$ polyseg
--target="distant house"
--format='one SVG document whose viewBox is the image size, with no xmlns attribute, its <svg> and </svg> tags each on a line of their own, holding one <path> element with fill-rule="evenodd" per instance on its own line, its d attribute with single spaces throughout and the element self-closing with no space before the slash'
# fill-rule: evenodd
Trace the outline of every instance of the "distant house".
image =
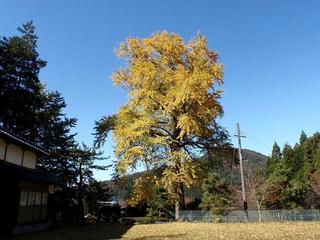
<svg viewBox="0 0 320 240">
<path fill-rule="evenodd" d="M 18 234 L 45 229 L 50 226 L 50 206 L 49 196 L 54 192 L 54 188 L 58 183 L 55 177 L 42 171 L 36 169 L 37 160 L 39 156 L 46 156 L 50 154 L 40 148 L 6 132 L 0 129 L 0 187 L 1 191 L 0 196 L 0 232 L 3 234 Z"/>
</svg>

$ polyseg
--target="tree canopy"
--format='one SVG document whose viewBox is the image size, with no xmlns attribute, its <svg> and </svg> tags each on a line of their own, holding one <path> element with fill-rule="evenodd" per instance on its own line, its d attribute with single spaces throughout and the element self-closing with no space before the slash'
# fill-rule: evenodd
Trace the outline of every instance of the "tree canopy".
<svg viewBox="0 0 320 240">
<path fill-rule="evenodd" d="M 219 101 L 222 91 L 219 87 L 223 82 L 223 65 L 218 62 L 218 53 L 208 48 L 206 38 L 200 34 L 186 44 L 181 37 L 175 33 L 161 32 L 155 34 L 148 38 L 129 38 L 121 44 L 116 52 L 119 57 L 126 59 L 126 66 L 118 70 L 113 74 L 112 79 L 116 86 L 124 87 L 128 92 L 128 103 L 120 108 L 117 114 L 113 117 L 106 117 L 97 122 L 97 139 L 101 142 L 108 130 L 113 130 L 113 138 L 116 145 L 115 152 L 118 158 L 117 165 L 117 172 L 123 174 L 142 163 L 149 167 L 166 166 L 161 179 L 165 187 L 176 201 L 176 216 L 181 205 L 183 207 L 183 186 L 189 186 L 195 183 L 197 178 L 197 164 L 194 160 L 194 155 L 220 145 L 219 133 L 225 131 L 219 129 L 216 119 L 224 114 Z"/>
<path fill-rule="evenodd" d="M 37 138 L 41 120 L 39 116 L 45 101 L 43 97 L 44 93 L 44 87 L 41 83 L 39 77 L 39 73 L 42 68 L 46 66 L 46 62 L 39 58 L 37 50 L 37 37 L 35 33 L 35 28 L 30 21 L 17 29 L 22 36 L 4 37 L 0 40 L 0 106 L 1 110 L 0 119 L 0 126 L 5 129 L 17 134 L 23 138 L 34 142 Z"/>
</svg>

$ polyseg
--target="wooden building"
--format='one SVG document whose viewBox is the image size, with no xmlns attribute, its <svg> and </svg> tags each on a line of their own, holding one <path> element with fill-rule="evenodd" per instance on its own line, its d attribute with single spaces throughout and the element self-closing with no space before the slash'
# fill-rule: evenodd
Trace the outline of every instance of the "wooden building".
<svg viewBox="0 0 320 240">
<path fill-rule="evenodd" d="M 36 169 L 37 160 L 40 155 L 45 156 L 49 155 L 47 152 L 30 143 L 8 133 L 2 130 L 0 130 L 0 216 L 0 235 L 9 234 L 20 234 L 45 229 L 49 227 L 51 222 L 49 197 L 54 191 L 54 187 L 59 183 L 55 177 L 42 171 Z"/>
</svg>

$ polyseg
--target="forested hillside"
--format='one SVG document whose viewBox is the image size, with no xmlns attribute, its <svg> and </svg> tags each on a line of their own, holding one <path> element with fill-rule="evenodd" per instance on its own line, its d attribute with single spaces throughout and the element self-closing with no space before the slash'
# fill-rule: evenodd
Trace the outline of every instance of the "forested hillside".
<svg viewBox="0 0 320 240">
<path fill-rule="evenodd" d="M 269 209 L 286 209 L 309 208 L 318 208 L 320 200 L 320 133 L 316 133 L 309 137 L 302 131 L 299 141 L 293 146 L 286 144 L 281 148 L 276 142 L 273 147 L 271 156 L 269 157 L 257 152 L 245 148 L 242 152 L 244 163 L 245 180 L 246 192 L 248 199 L 249 208 L 254 209 L 260 208 Z M 238 150 L 232 148 L 222 154 L 217 154 L 209 156 L 204 154 L 199 160 L 199 164 L 202 165 L 205 173 L 203 177 L 205 179 L 209 173 L 214 172 L 228 185 L 229 205 L 230 209 L 241 208 L 241 198 L 240 175 L 238 160 Z M 136 179 L 146 175 L 152 175 L 153 171 L 149 171 L 127 176 L 125 186 L 122 190 L 121 196 L 129 198 L 133 196 L 133 189 Z M 196 201 L 198 205 L 191 206 L 198 209 L 202 196 L 203 192 L 201 185 L 185 188 L 185 196 L 188 201 Z M 162 172 L 157 171 L 157 175 Z"/>
<path fill-rule="evenodd" d="M 269 208 L 318 208 L 319 206 L 320 193 L 319 189 L 320 177 L 320 133 L 316 133 L 309 137 L 302 131 L 299 141 L 293 147 L 288 144 L 284 145 L 282 149 L 275 143 L 272 151 L 272 155 L 268 161 L 265 175 L 268 189 L 265 201 L 265 206 Z"/>
<path fill-rule="evenodd" d="M 101 182 L 100 184 L 104 186 L 108 186 L 111 192 L 115 198 L 124 202 L 132 197 L 133 193 L 133 188 L 135 180 L 142 176 L 151 175 L 158 175 L 162 173 L 162 169 L 153 169 L 155 170 L 143 171 L 128 175 L 125 178 Z M 238 148 L 230 148 L 224 156 L 224 158 L 220 158 L 220 161 L 216 161 L 213 166 L 221 165 L 219 174 L 224 176 L 228 183 L 240 190 L 240 177 L 238 155 Z M 258 152 L 251 150 L 247 149 L 243 149 L 242 153 L 245 164 L 246 167 L 250 168 L 250 171 L 256 171 L 256 170 L 266 166 L 268 157 Z M 186 198 L 198 198 L 198 202 L 201 198 L 201 190 L 199 185 L 198 187 L 194 187 L 185 189 Z M 211 165 L 207 163 L 208 159 L 205 155 L 199 161 L 205 166 L 207 166 L 207 172 L 211 172 Z"/>
</svg>

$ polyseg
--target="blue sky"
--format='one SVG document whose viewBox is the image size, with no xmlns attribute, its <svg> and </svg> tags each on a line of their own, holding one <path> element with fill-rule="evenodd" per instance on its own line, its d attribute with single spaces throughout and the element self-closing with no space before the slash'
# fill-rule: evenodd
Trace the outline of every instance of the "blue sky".
<svg viewBox="0 0 320 240">
<path fill-rule="evenodd" d="M 94 140 L 92 136 L 94 121 L 105 115 L 115 113 L 120 106 L 126 103 L 126 94 L 124 90 L 113 87 L 110 77 L 113 71 L 121 66 L 122 62 L 114 55 L 114 49 L 129 36 L 146 37 L 157 31 L 165 30 L 178 33 L 187 41 L 199 31 L 208 38 L 210 48 L 217 50 L 221 54 L 220 61 L 225 64 L 224 94 L 222 98 L 225 114 L 220 123 L 226 127 L 233 137 L 236 122 L 240 122 L 242 130 L 248 137 L 243 140 L 243 146 L 266 154 L 270 153 L 273 142 L 277 141 L 281 146 L 286 143 L 295 144 L 302 129 L 309 135 L 319 130 L 320 76 L 320 5 L 320 1 L 276 0 L 263 0 L 249 1 L 243 0 L 207 1 L 203 0 L 193 1 L 172 0 L 150 1 L 81 1 L 1 0 L 0 11 L 0 36 L 10 36 L 17 33 L 16 28 L 28 20 L 34 21 L 39 39 L 39 51 L 41 58 L 48 61 L 48 66 L 41 73 L 41 79 L 49 89 L 61 91 L 68 105 L 66 110 L 67 114 L 78 118 L 77 139 L 89 144 Z M 110 162 L 113 158 L 113 143 L 111 137 L 104 147 L 105 155 L 111 155 Z M 110 171 L 94 174 L 99 179 L 106 179 L 110 177 Z"/>
</svg>

